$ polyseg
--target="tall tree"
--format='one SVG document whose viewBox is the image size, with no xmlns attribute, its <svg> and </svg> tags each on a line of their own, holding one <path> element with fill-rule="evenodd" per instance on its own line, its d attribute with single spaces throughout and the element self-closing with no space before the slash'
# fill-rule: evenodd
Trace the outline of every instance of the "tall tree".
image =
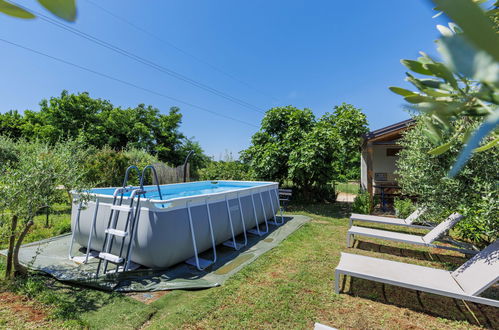
<svg viewBox="0 0 499 330">
<path fill-rule="evenodd" d="M 277 181 L 283 183 L 288 178 L 289 166 L 289 160 L 291 152 L 298 148 L 305 135 L 312 130 L 315 123 L 315 117 L 310 109 L 299 109 L 292 106 L 285 107 L 276 107 L 267 111 L 262 121 L 261 128 L 251 139 L 252 145 L 241 153 L 242 159 L 251 163 L 251 166 L 257 178 Z"/>
<path fill-rule="evenodd" d="M 192 159 L 195 163 L 194 169 L 201 167 L 206 157 L 198 143 L 186 138 L 179 130 L 182 118 L 179 107 L 171 107 L 165 115 L 159 109 L 149 105 L 140 104 L 136 107 L 130 108 L 115 107 L 109 101 L 90 97 L 88 93 L 73 94 L 63 90 L 60 96 L 42 100 L 38 112 L 26 110 L 23 116 L 16 111 L 10 111 L 4 114 L 0 114 L 0 133 L 16 139 L 23 138 L 30 140 L 38 140 L 54 144 L 61 140 L 78 138 L 90 145 L 98 147 L 107 146 L 115 150 L 121 150 L 128 147 L 141 149 L 157 156 L 159 160 L 175 165 L 181 165 L 186 155 L 186 148 L 196 149 L 196 156 Z"/>
<path fill-rule="evenodd" d="M 330 194 L 331 182 L 336 179 L 342 179 L 348 176 L 355 176 L 359 167 L 359 154 L 360 138 L 363 133 L 367 132 L 367 122 L 365 116 L 357 108 L 347 104 L 336 107 L 334 113 L 327 113 L 317 121 L 310 109 L 299 109 L 291 106 L 274 108 L 268 110 L 262 122 L 261 129 L 252 136 L 252 145 L 241 153 L 242 160 L 251 165 L 251 169 L 258 179 L 277 181 L 281 183 L 290 182 L 305 194 L 313 194 L 320 197 Z"/>
<path fill-rule="evenodd" d="M 366 116 L 361 110 L 350 104 L 344 103 L 334 107 L 333 116 L 325 116 L 323 120 L 326 120 L 335 127 L 339 136 L 340 146 L 341 150 L 338 155 L 334 165 L 335 170 L 339 180 L 358 180 L 360 177 L 360 151 L 361 137 L 369 131 L 367 126 L 368 124 Z"/>
</svg>

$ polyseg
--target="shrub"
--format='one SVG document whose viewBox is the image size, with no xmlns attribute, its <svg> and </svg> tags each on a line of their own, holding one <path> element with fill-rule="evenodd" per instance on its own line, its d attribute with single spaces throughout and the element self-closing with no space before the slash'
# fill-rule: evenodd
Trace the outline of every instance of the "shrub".
<svg viewBox="0 0 499 330">
<path fill-rule="evenodd" d="M 406 218 L 412 213 L 416 210 L 416 206 L 414 205 L 410 199 L 406 199 L 396 198 L 394 200 L 394 205 L 396 216 L 400 218 Z"/>
<path fill-rule="evenodd" d="M 371 210 L 371 201 L 370 196 L 368 192 L 361 192 L 356 196 L 352 205 L 352 210 L 354 213 L 365 214 L 369 214 Z"/>
<path fill-rule="evenodd" d="M 87 178 L 97 186 L 121 186 L 126 168 L 130 165 L 130 161 L 124 152 L 118 152 L 108 147 L 104 147 L 103 149 L 97 151 L 90 156 L 86 164 L 87 174 Z"/>
<path fill-rule="evenodd" d="M 499 159 L 499 148 L 492 148 L 475 154 L 457 176 L 450 178 L 446 175 L 454 162 L 462 146 L 462 141 L 466 139 L 464 132 L 452 138 L 454 143 L 446 153 L 436 156 L 427 153 L 435 147 L 425 133 L 425 125 L 420 117 L 414 127 L 406 132 L 400 143 L 404 147 L 399 154 L 398 167 L 399 182 L 405 195 L 418 196 L 418 202 L 428 208 L 428 215 L 434 219 L 443 219 L 453 212 L 459 212 L 466 217 L 456 227 L 461 237 L 469 240 L 480 246 L 486 245 L 499 237 L 499 202 L 497 197 L 499 193 L 499 171 L 497 171 L 497 159 Z M 471 129 L 477 125 L 479 121 L 470 119 L 456 123 L 466 128 Z"/>
<path fill-rule="evenodd" d="M 248 165 L 237 161 L 213 161 L 208 164 L 208 166 L 200 170 L 199 171 L 199 179 L 202 180 L 250 180 L 251 178 L 250 170 Z"/>
</svg>

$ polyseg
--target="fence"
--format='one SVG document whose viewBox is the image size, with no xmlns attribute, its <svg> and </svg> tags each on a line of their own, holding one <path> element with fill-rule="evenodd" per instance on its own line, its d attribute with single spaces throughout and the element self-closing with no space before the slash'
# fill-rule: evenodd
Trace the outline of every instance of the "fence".
<svg viewBox="0 0 499 330">
<path fill-rule="evenodd" d="M 184 182 L 184 167 L 183 165 L 175 167 L 170 167 L 163 163 L 155 163 L 154 166 L 156 170 L 158 176 L 159 184 L 166 184 Z M 189 168 L 191 167 L 187 163 L 186 170 L 185 181 L 190 181 L 190 172 Z M 153 184 L 156 184 L 155 179 Z"/>
</svg>

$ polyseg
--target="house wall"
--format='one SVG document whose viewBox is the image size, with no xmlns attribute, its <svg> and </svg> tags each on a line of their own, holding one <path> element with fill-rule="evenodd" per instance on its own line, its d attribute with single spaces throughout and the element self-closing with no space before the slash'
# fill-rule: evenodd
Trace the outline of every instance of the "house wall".
<svg viewBox="0 0 499 330">
<path fill-rule="evenodd" d="M 374 179 L 375 173 L 387 173 L 387 182 L 394 182 L 397 178 L 395 174 L 397 169 L 396 162 L 399 156 L 387 156 L 387 149 L 400 148 L 394 144 L 388 145 L 372 145 L 373 150 L 372 154 L 373 178 L 373 184 L 375 184 Z M 367 170 L 367 159 L 368 155 L 366 146 L 364 146 L 361 152 L 361 188 L 364 192 L 368 189 Z"/>
<path fill-rule="evenodd" d="M 391 149 L 396 148 L 392 145 L 373 145 L 373 173 L 387 173 L 387 181 L 390 182 L 396 181 L 395 171 L 397 170 L 396 163 L 398 156 L 386 156 L 387 149 Z"/>
</svg>

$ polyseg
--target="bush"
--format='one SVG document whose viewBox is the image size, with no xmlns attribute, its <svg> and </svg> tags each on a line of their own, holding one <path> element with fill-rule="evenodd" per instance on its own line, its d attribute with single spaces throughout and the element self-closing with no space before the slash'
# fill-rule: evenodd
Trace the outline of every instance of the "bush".
<svg viewBox="0 0 499 330">
<path fill-rule="evenodd" d="M 352 210 L 354 213 L 365 214 L 370 214 L 371 208 L 371 201 L 370 196 L 368 192 L 361 192 L 356 196 L 352 205 Z"/>
<path fill-rule="evenodd" d="M 86 165 L 88 178 L 96 186 L 121 186 L 126 169 L 130 164 L 129 158 L 122 152 L 118 152 L 108 147 L 104 147 L 103 149 L 97 151 L 92 155 L 90 156 Z"/>
<path fill-rule="evenodd" d="M 396 216 L 400 218 L 406 218 L 412 213 L 416 210 L 416 206 L 414 205 L 410 199 L 406 199 L 396 198 L 394 200 L 394 204 L 395 212 Z"/>
<path fill-rule="evenodd" d="M 399 182 L 405 195 L 418 196 L 418 203 L 428 208 L 427 216 L 436 219 L 444 219 L 452 212 L 460 212 L 465 218 L 456 226 L 461 238 L 469 240 L 480 246 L 484 246 L 497 239 L 499 234 L 499 201 L 497 197 L 499 193 L 499 172 L 497 168 L 497 159 L 499 159 L 499 148 L 492 148 L 485 151 L 475 153 L 458 175 L 450 179 L 447 174 L 462 147 L 462 142 L 465 138 L 465 132 L 452 138 L 454 142 L 446 153 L 434 156 L 427 152 L 435 147 L 425 133 L 425 125 L 421 118 L 418 118 L 417 124 L 411 129 L 406 132 L 400 143 L 404 147 L 399 154 L 398 167 Z M 464 131 L 471 129 L 478 124 L 477 120 L 470 119 L 455 123 L 465 127 Z"/>
<path fill-rule="evenodd" d="M 202 180 L 251 180 L 251 176 L 249 166 L 245 164 L 238 161 L 213 161 L 208 164 L 208 166 L 200 170 L 199 171 L 199 179 Z"/>
</svg>

